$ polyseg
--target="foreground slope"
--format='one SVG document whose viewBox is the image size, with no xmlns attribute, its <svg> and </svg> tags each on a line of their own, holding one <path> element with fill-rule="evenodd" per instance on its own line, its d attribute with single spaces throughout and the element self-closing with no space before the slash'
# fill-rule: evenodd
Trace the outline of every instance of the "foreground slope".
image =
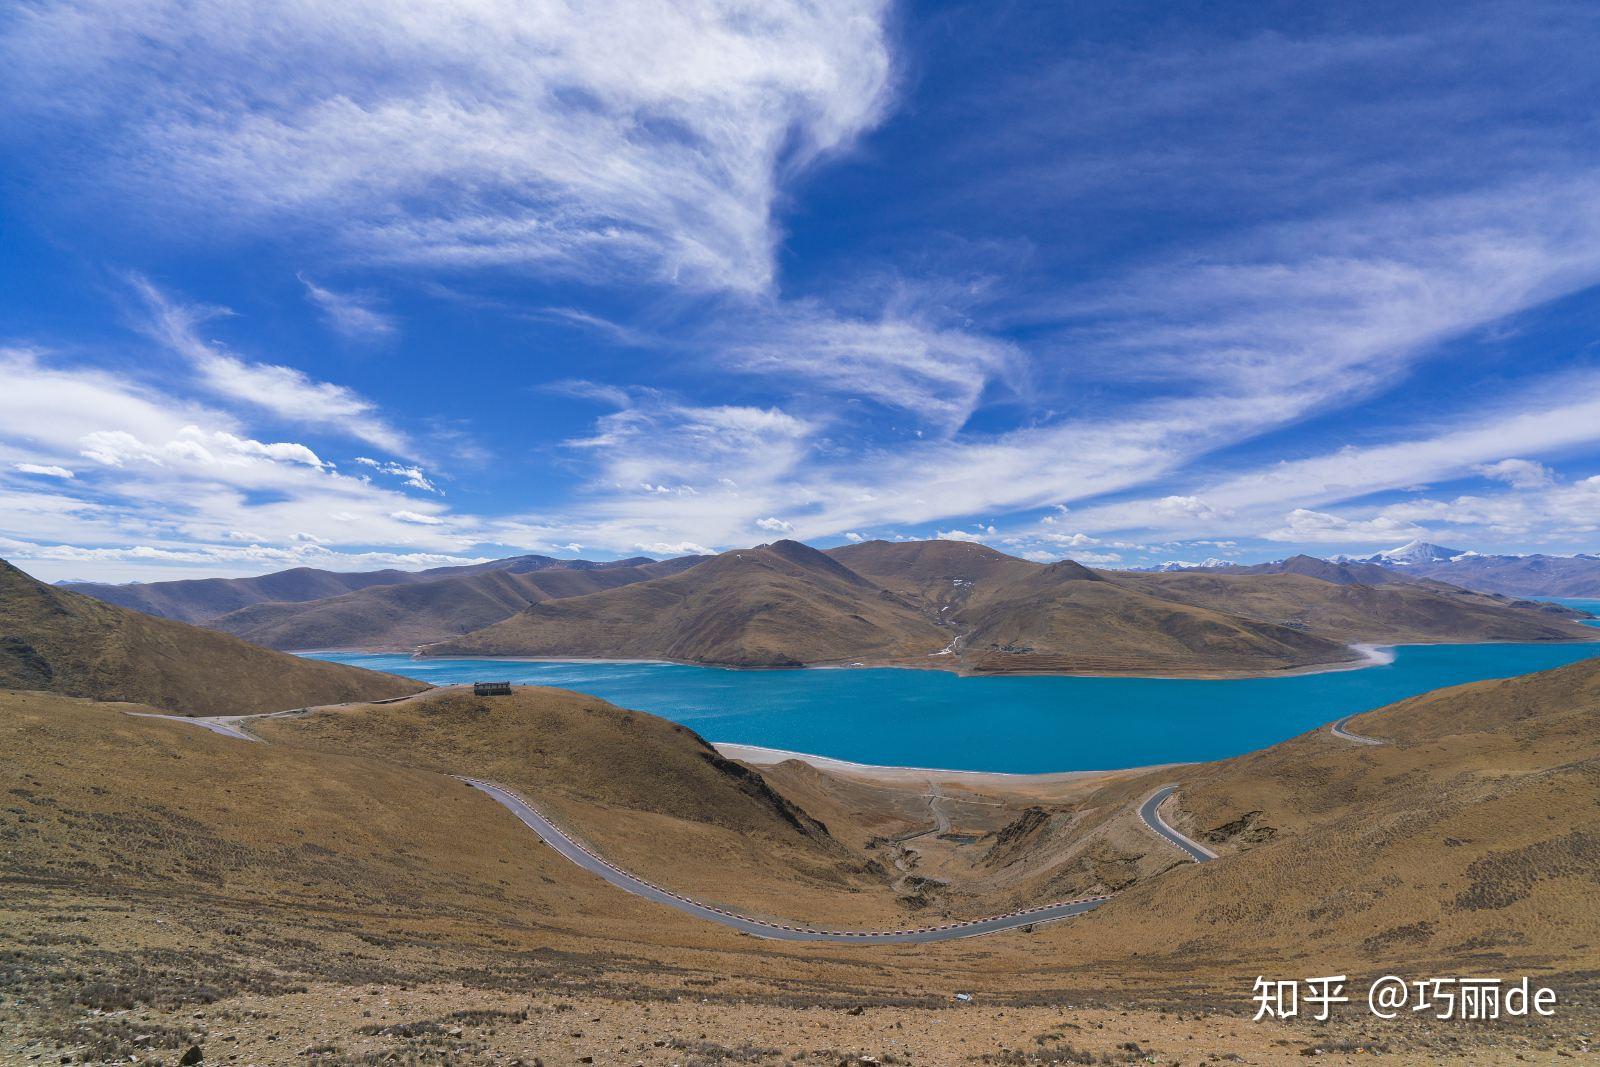
<svg viewBox="0 0 1600 1067">
<path fill-rule="evenodd" d="M 1181 770 L 1179 802 L 1168 816 L 1180 828 L 1223 854 L 1224 861 L 1180 870 L 1139 888 L 1129 901 L 1163 916 L 1173 930 L 1193 931 L 1184 956 L 1248 965 L 1314 951 L 1360 974 L 1400 965 L 1418 973 L 1579 971 L 1600 965 L 1600 912 L 1593 904 L 1600 881 L 1600 658 L 1556 670 L 1440 690 L 1353 718 L 1348 729 L 1386 742 L 1376 746 L 1351 744 L 1323 729 L 1246 756 Z M 1100 803 L 1121 803 L 1136 787 L 1101 796 Z"/>
<path fill-rule="evenodd" d="M 425 649 L 431 655 L 561 656 L 654 659 L 736 666 L 787 666 L 861 659 L 888 660 L 931 655 L 949 643 L 950 635 L 918 608 L 813 549 L 792 540 L 714 556 L 683 573 L 592 595 L 536 604 L 496 625 Z"/>
<path fill-rule="evenodd" d="M 671 724 L 576 694 L 534 690 L 482 701 L 455 691 L 256 723 L 270 744 L 239 743 L 180 723 L 127 717 L 119 707 L 46 694 L 0 692 L 0 785 L 9 800 L 0 815 L 0 935 L 6 940 L 0 1057 L 174 1062 L 188 1044 L 205 1045 L 205 1058 L 278 1063 L 284 1052 L 369 1061 L 531 1062 L 822 1062 L 1077 1062 L 1299 1062 L 1318 1050 L 1363 1049 L 1397 1063 L 1548 1061 L 1593 1029 L 1599 950 L 1594 815 L 1600 808 L 1600 662 L 1438 692 L 1357 718 L 1351 727 L 1389 743 L 1358 747 L 1319 731 L 1235 760 L 1038 791 L 1026 777 L 942 800 L 917 780 L 884 812 L 884 829 L 940 811 L 960 829 L 999 803 L 1033 805 L 991 833 L 950 847 L 970 850 L 975 889 L 1023 895 L 1094 879 L 1114 880 L 1121 894 L 1095 913 L 1028 932 L 912 949 L 788 945 L 746 938 L 615 891 L 539 844 L 514 817 L 446 774 L 461 768 L 514 783 L 616 861 L 682 890 L 792 917 L 867 921 L 885 908 L 877 876 L 836 836 Z M 1419 1018 L 1377 1030 L 1359 1002 L 1318 1028 L 1243 1025 L 1254 974 L 1350 974 L 1356 999 L 1378 974 L 1530 976 L 1562 995 L 1557 1019 L 1479 1028 Z M 1166 818 L 1223 853 L 1220 862 L 1188 866 L 1130 815 L 1157 783 L 1182 784 Z M 818 781 L 810 791 L 843 809 L 865 797 Z"/>
<path fill-rule="evenodd" d="M 283 649 L 351 649 L 403 651 L 489 626 L 539 602 L 583 595 L 677 573 L 699 562 L 698 556 L 664 561 L 627 561 L 614 565 L 577 567 L 552 565 L 527 570 L 514 567 L 466 569 L 464 573 L 439 574 L 426 581 L 383 585 L 301 603 L 261 603 L 233 611 L 209 621 L 206 625 L 268 647 Z"/>
<path fill-rule="evenodd" d="M 172 620 L 156 618 L 41 583 L 0 560 L 0 688 L 48 691 L 103 700 L 135 701 L 189 714 L 237 714 L 357 700 L 381 699 L 418 692 L 424 686 L 400 677 L 338 665 L 303 660 Z"/>
</svg>

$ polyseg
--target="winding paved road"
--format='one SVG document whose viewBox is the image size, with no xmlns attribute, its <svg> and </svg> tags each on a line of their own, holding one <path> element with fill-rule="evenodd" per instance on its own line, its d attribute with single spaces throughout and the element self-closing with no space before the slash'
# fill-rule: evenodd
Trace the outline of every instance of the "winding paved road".
<svg viewBox="0 0 1600 1067">
<path fill-rule="evenodd" d="M 482 791 L 507 808 L 561 855 L 627 892 L 676 908 L 690 915 L 763 938 L 805 942 L 844 942 L 856 944 L 908 944 L 946 941 L 1002 931 L 1081 914 L 1111 900 L 1110 895 L 1081 898 L 990 917 L 954 922 L 937 926 L 886 931 L 825 930 L 764 920 L 705 904 L 642 880 L 614 865 L 563 832 L 526 801 L 508 789 L 480 780 L 461 776 L 461 780 Z"/>
<path fill-rule="evenodd" d="M 1160 805 L 1178 791 L 1176 785 L 1164 785 L 1145 800 L 1138 810 L 1140 818 L 1148 828 L 1187 854 L 1198 864 L 1219 858 L 1215 852 L 1184 835 L 1163 821 L 1159 813 Z"/>
<path fill-rule="evenodd" d="M 1346 730 L 1345 726 L 1354 715 L 1349 715 L 1329 725 L 1330 732 L 1336 737 L 1353 743 L 1365 745 L 1382 745 L 1386 743 L 1379 739 L 1353 733 Z"/>
<path fill-rule="evenodd" d="M 131 716 L 170 720 L 194 725 L 231 738 L 251 742 L 258 742 L 261 740 L 232 725 L 230 721 L 220 718 L 203 718 L 161 713 L 127 712 Z M 246 718 L 244 717 L 229 717 L 229 719 Z"/>
</svg>

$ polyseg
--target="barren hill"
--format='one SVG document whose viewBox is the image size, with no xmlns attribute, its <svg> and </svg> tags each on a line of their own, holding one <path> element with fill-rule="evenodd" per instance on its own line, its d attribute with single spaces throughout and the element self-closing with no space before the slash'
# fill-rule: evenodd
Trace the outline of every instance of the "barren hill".
<svg viewBox="0 0 1600 1067">
<path fill-rule="evenodd" d="M 780 541 L 713 557 L 682 573 L 587 596 L 536 603 L 513 617 L 482 630 L 426 648 L 432 655 L 503 655 L 657 659 L 739 666 L 786 666 L 860 659 L 886 660 L 931 655 L 951 639 L 931 618 L 900 596 L 879 587 L 828 556 L 795 541 Z"/>
<path fill-rule="evenodd" d="M 332 709 L 305 716 L 259 721 L 254 729 L 270 742 L 345 754 L 362 754 L 421 769 L 474 775 L 523 792 L 561 824 L 607 854 L 627 857 L 629 870 L 722 903 L 776 915 L 791 914 L 798 905 L 824 914 L 840 906 L 829 897 L 861 894 L 872 915 L 895 915 L 894 899 L 883 872 L 833 839 L 824 826 L 770 788 L 757 772 L 723 758 L 690 729 L 648 714 L 619 708 L 593 696 L 561 690 L 518 686 L 510 697 L 477 698 L 465 689 L 438 690 L 399 704 Z"/>
<path fill-rule="evenodd" d="M 1113 572 L 1114 582 L 1167 599 L 1308 631 L 1341 641 L 1379 643 L 1580 640 L 1593 640 L 1597 632 L 1579 621 L 1586 616 L 1560 606 L 1479 593 L 1431 581 L 1388 582 L 1342 581 L 1291 573 L 1244 575 L 1211 571 L 1159 573 Z"/>
<path fill-rule="evenodd" d="M 973 542 L 938 540 L 898 542 L 874 540 L 829 549 L 826 553 L 854 571 L 895 592 L 924 599 L 925 605 L 935 610 L 955 592 L 978 583 L 989 584 L 1010 580 L 1039 571 L 1039 565 Z"/>
<path fill-rule="evenodd" d="M 1148 671 L 1166 673 L 1268 670 L 1331 664 L 1356 658 L 1343 640 L 1127 587 L 1068 560 L 989 586 L 978 586 L 956 614 L 955 625 L 963 631 L 960 647 L 964 661 L 979 670 Z"/>
<path fill-rule="evenodd" d="M 451 568 L 448 575 L 432 572 L 432 580 L 379 586 L 301 603 L 261 603 L 210 620 L 207 625 L 268 647 L 284 649 L 329 649 L 406 650 L 489 626 L 541 601 L 582 595 L 677 573 L 699 563 L 699 557 L 690 556 L 666 561 L 634 560 L 613 565 L 584 567 L 550 566 L 535 569 L 501 568 Z"/>
<path fill-rule="evenodd" d="M 429 582 L 439 579 L 496 571 L 521 574 L 553 568 L 584 570 L 614 566 L 634 566 L 655 562 L 641 556 L 612 563 L 560 559 L 538 555 L 523 555 L 476 564 L 435 568 L 416 572 L 391 569 L 363 572 L 334 572 L 305 566 L 254 577 L 231 579 L 198 579 L 129 584 L 63 583 L 62 588 L 145 613 L 200 624 L 230 613 L 261 603 L 298 603 L 321 600 L 368 588 Z"/>
<path fill-rule="evenodd" d="M 102 700 L 134 701 L 189 714 L 235 714 L 355 700 L 381 699 L 419 691 L 424 686 L 396 676 L 298 658 L 252 645 L 230 636 L 135 612 L 44 584 L 0 560 L 0 688 L 47 691 Z"/>
<path fill-rule="evenodd" d="M 1405 569 L 1415 575 L 1487 592 L 1516 596 L 1544 595 L 1577 598 L 1600 597 L 1600 559 L 1590 553 L 1573 556 L 1557 556 L 1534 554 L 1526 556 L 1464 555 L 1451 559 L 1410 564 Z"/>
</svg>

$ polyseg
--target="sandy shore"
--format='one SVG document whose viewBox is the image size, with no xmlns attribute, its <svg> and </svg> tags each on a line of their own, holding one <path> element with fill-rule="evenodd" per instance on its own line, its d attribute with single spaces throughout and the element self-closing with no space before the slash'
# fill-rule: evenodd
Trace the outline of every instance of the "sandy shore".
<svg viewBox="0 0 1600 1067">
<path fill-rule="evenodd" d="M 1124 778 L 1186 764 L 1165 764 L 1109 770 L 1074 770 L 1031 774 L 873 765 L 785 750 L 731 743 L 713 743 L 713 747 L 725 757 L 756 766 L 769 766 L 792 760 L 803 763 L 833 775 L 886 784 L 926 783 L 930 781 L 944 782 L 977 790 L 1002 790 L 1074 783 L 1079 784 L 1098 779 Z"/>
<path fill-rule="evenodd" d="M 322 654 L 364 654 L 405 655 L 419 662 L 459 659 L 480 662 L 686 666 L 719 670 L 753 672 L 799 670 L 895 669 L 940 671 L 964 678 L 1030 677 L 1122 678 L 1161 680 L 1234 680 L 1296 676 L 1357 670 L 1394 663 L 1396 646 L 1351 643 L 1350 648 L 1362 658 L 1291 668 L 1254 670 L 1202 670 L 1170 674 L 1129 671 L 1101 672 L 1092 671 L 974 670 L 942 659 L 947 652 L 932 653 L 926 660 L 844 660 L 797 664 L 748 666 L 665 659 L 633 659 L 609 657 L 553 657 L 486 655 L 427 655 L 418 650 L 347 649 L 291 650 L 294 655 L 315 656 Z M 1421 642 L 1420 644 L 1455 642 Z"/>
</svg>

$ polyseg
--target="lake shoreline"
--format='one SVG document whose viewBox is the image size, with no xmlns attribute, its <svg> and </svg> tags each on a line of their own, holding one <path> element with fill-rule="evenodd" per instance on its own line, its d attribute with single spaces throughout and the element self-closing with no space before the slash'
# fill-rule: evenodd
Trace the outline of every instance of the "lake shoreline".
<svg viewBox="0 0 1600 1067">
<path fill-rule="evenodd" d="M 942 672 L 962 679 L 1044 677 L 1184 681 L 1222 681 L 1301 677 L 1361 670 L 1393 664 L 1398 649 L 1449 646 L 1467 647 L 1518 644 L 1556 646 L 1600 643 L 1600 632 L 1594 638 L 1533 642 L 1479 641 L 1428 641 L 1393 643 L 1352 643 L 1348 647 L 1359 654 L 1359 658 L 1300 667 L 1263 670 L 1211 670 L 1173 674 L 1091 671 L 978 671 L 945 667 L 935 663 L 844 661 L 790 665 L 746 666 L 653 658 L 522 656 L 423 656 L 403 650 L 349 648 L 286 650 L 291 655 L 316 658 L 332 655 L 399 655 L 421 664 L 465 660 L 479 662 L 664 666 L 679 666 L 739 673 L 762 673 L 796 671 L 897 670 Z"/>
<path fill-rule="evenodd" d="M 709 742 L 723 757 L 759 768 L 791 761 L 803 763 L 829 774 L 887 784 L 901 784 L 932 781 L 964 785 L 972 788 L 1041 785 L 1051 785 L 1114 777 L 1118 778 L 1195 765 L 1191 762 L 1167 763 L 1118 768 L 1032 772 L 1013 772 L 913 767 L 871 764 L 782 749 L 729 742 Z"/>
<path fill-rule="evenodd" d="M 586 693 L 616 705 L 662 716 L 746 754 L 757 764 L 796 757 L 842 774 L 928 779 L 928 770 L 1000 775 L 994 782 L 1019 781 L 1011 775 L 1108 773 L 1155 766 L 1210 761 L 1253 751 L 1341 718 L 1440 688 L 1545 670 L 1600 655 L 1594 642 L 1401 645 L 1388 666 L 1284 677 L 1219 680 L 1052 676 L 957 676 L 949 672 L 893 669 L 740 671 L 673 664 L 546 660 L 411 659 L 402 655 L 330 655 L 329 659 L 441 685 L 493 679 Z M 1362 661 L 1373 666 L 1390 651 L 1374 648 Z"/>
</svg>

